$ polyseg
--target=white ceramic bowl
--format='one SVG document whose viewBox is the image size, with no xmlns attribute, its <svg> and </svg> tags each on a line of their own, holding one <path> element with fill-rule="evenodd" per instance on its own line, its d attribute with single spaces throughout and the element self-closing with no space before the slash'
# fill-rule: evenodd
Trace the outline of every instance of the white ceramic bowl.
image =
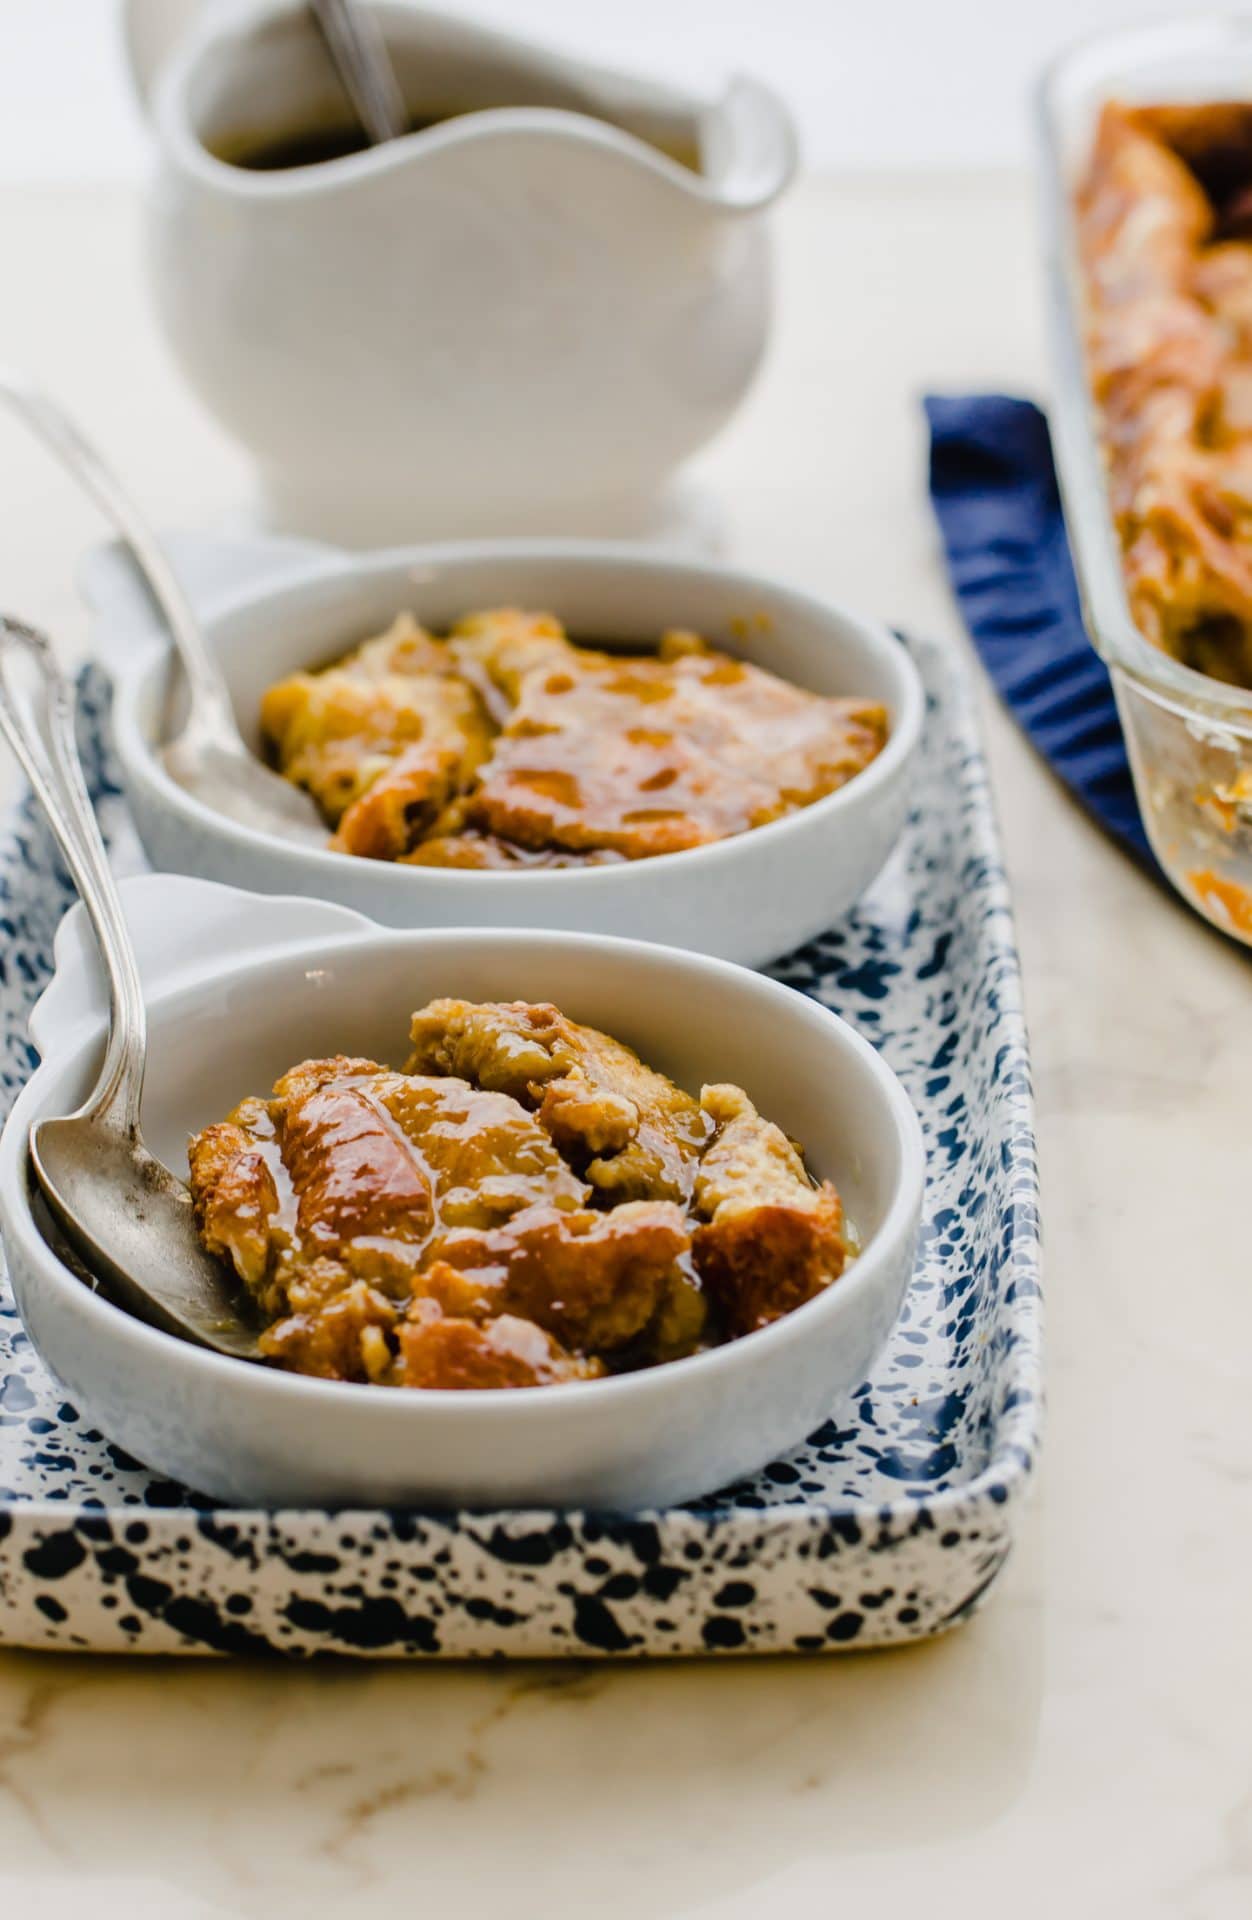
<svg viewBox="0 0 1252 1920">
<path fill-rule="evenodd" d="M 609 545 L 523 541 L 462 544 L 351 557 L 313 548 L 281 584 L 236 595 L 205 614 L 208 639 L 222 661 L 244 737 L 256 745 L 258 704 L 266 686 L 294 669 L 326 662 L 410 607 L 437 629 L 468 609 L 513 603 L 554 610 L 580 639 L 653 641 L 669 625 L 695 628 L 726 649 L 819 693 L 862 695 L 885 703 L 891 720 L 888 744 L 871 765 L 839 791 L 775 823 L 706 847 L 599 869 L 484 873 L 408 867 L 291 845 L 212 813 L 170 780 L 153 745 L 164 715 L 169 675 L 167 656 L 152 627 L 105 594 L 93 638 L 116 684 L 115 735 L 126 791 L 147 852 L 154 866 L 270 892 L 303 893 L 342 902 L 391 927 L 512 926 L 613 934 L 676 945 L 753 965 L 762 964 L 822 931 L 846 911 L 877 873 L 900 831 L 907 807 L 910 760 L 919 738 L 925 698 L 906 651 L 886 629 L 775 583 L 742 573 Z"/>
<path fill-rule="evenodd" d="M 147 1327 L 90 1290 L 52 1251 L 31 1209 L 26 1144 L 34 1120 L 69 1110 L 91 1085 L 102 1045 L 102 1004 L 81 909 L 57 936 L 58 975 L 31 1020 L 43 1061 L 14 1108 L 0 1144 L 0 1225 L 19 1309 L 36 1349 L 72 1399 L 114 1441 L 168 1476 L 233 1504 L 648 1507 L 695 1495 L 756 1469 L 803 1438 L 864 1375 L 896 1316 L 912 1269 L 925 1172 L 920 1127 L 902 1087 L 871 1047 L 822 1006 L 781 985 L 718 961 L 625 941 L 528 932 L 389 933 L 325 903 L 263 899 L 186 880 L 151 875 L 125 884 L 149 1004 L 151 1056 L 142 1120 L 148 1142 L 172 1167 L 184 1167 L 187 1136 L 302 1057 L 334 1049 L 402 1061 L 410 1011 L 434 995 L 547 999 L 625 1039 L 692 1090 L 706 1079 L 738 1080 L 766 1113 L 805 1144 L 813 1171 L 836 1182 L 865 1241 L 861 1257 L 831 1289 L 768 1329 L 691 1359 L 610 1380 L 514 1392 L 405 1392 L 316 1381 L 218 1357 Z"/>
</svg>

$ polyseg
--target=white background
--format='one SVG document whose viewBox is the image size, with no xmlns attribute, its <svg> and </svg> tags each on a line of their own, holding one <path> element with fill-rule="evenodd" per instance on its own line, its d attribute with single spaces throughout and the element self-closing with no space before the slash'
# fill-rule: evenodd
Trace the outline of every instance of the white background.
<svg viewBox="0 0 1252 1920">
<path fill-rule="evenodd" d="M 1027 155 L 1029 89 L 1040 64 L 1065 43 L 1101 29 L 1159 17 L 1161 11 L 1121 0 L 471 0 L 466 13 L 612 61 L 622 60 L 705 85 L 737 67 L 770 79 L 788 96 L 801 122 L 810 166 L 886 170 L 920 166 L 957 167 L 1016 164 Z M 0 0 L 0 179 L 127 178 L 143 165 L 142 126 L 128 89 L 121 46 L 121 0 Z"/>
</svg>

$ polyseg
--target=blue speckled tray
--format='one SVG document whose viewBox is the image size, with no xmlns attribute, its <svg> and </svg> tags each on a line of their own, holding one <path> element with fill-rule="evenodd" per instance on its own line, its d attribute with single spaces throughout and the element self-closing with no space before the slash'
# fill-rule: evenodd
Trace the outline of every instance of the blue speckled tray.
<svg viewBox="0 0 1252 1920">
<path fill-rule="evenodd" d="M 1011 913 L 964 674 L 948 651 L 927 643 L 914 648 L 928 691 L 929 720 L 915 807 L 900 849 L 853 917 L 776 968 L 779 977 L 851 1018 L 900 1072 L 921 1113 L 931 1157 L 928 1202 L 918 1268 L 899 1323 L 875 1372 L 803 1446 L 756 1477 L 684 1508 L 630 1517 L 536 1512 L 441 1516 L 385 1512 L 227 1512 L 152 1476 L 84 1424 L 34 1358 L 0 1276 L 0 1641 L 18 1645 L 173 1653 L 284 1651 L 393 1655 L 615 1655 L 832 1650 L 916 1639 L 960 1622 L 983 1600 L 1005 1561 L 1038 1443 L 1040 1400 L 1039 1240 L 1029 1070 Z M 0 1095 L 6 1112 L 33 1063 L 24 1023 L 46 979 L 53 931 L 72 895 L 28 804 L 0 837 Z M 104 740 L 104 687 L 92 674 L 84 681 L 83 737 L 88 769 L 119 866 L 138 864 Z"/>
</svg>

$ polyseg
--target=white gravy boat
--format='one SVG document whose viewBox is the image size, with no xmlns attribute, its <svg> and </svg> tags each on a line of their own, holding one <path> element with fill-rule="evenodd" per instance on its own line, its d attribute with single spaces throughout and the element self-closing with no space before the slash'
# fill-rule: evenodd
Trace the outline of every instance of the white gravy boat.
<svg viewBox="0 0 1252 1920">
<path fill-rule="evenodd" d="M 782 104 L 756 81 L 737 79 L 713 102 L 563 58 L 520 40 L 403 4 L 378 8 L 410 112 L 437 123 L 385 146 L 306 166 L 264 172 L 224 160 L 282 136 L 350 122 L 342 95 L 304 6 L 291 0 L 210 6 L 161 69 L 148 99 L 159 151 L 149 233 L 156 300 L 174 352 L 203 403 L 255 457 L 276 521 L 358 542 L 484 531 L 631 532 L 676 466 L 729 420 L 762 356 L 771 307 L 767 215 L 797 163 L 793 126 Z"/>
</svg>

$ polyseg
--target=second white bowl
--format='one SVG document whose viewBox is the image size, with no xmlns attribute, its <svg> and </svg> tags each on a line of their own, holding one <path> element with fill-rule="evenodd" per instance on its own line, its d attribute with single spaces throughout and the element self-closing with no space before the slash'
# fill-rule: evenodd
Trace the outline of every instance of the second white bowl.
<svg viewBox="0 0 1252 1920">
<path fill-rule="evenodd" d="M 908 653 L 884 627 L 757 576 L 619 547 L 573 542 L 492 541 L 349 556 L 306 548 L 283 583 L 221 598 L 206 616 L 207 635 L 223 666 L 244 737 L 256 745 L 259 701 L 268 684 L 299 667 L 325 663 L 409 607 L 435 629 L 471 609 L 516 603 L 555 612 L 578 639 L 653 642 L 666 626 L 692 627 L 721 647 L 816 693 L 860 695 L 886 705 L 890 732 L 885 749 L 869 767 L 837 792 L 774 823 L 703 848 L 597 869 L 484 873 L 401 866 L 292 845 L 212 813 L 170 779 L 155 748 L 166 704 L 168 661 L 150 618 L 106 597 L 95 628 L 96 643 L 115 680 L 115 737 L 127 793 L 148 855 L 156 867 L 271 892 L 308 894 L 344 903 L 391 927 L 507 926 L 612 934 L 678 946 L 760 966 L 819 933 L 844 914 L 881 868 L 900 831 L 907 807 L 910 762 L 920 735 L 925 698 Z"/>
</svg>

